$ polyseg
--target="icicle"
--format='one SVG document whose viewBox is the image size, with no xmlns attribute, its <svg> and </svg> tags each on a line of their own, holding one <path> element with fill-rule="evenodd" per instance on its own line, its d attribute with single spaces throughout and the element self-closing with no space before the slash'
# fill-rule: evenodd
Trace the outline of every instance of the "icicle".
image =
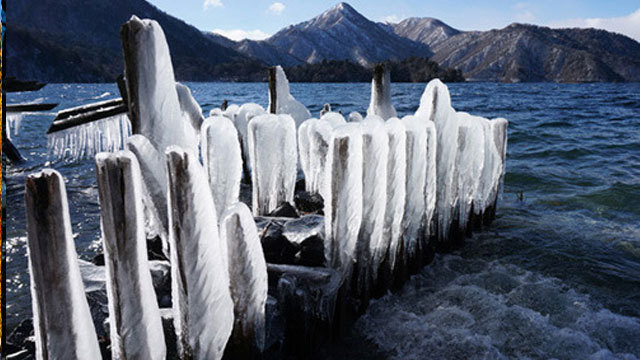
<svg viewBox="0 0 640 360">
<path fill-rule="evenodd" d="M 11 140 L 12 132 L 14 136 L 19 135 L 20 126 L 23 119 L 24 113 L 6 113 L 6 123 L 7 129 L 5 129 L 7 138 Z"/>
<path fill-rule="evenodd" d="M 248 125 L 251 120 L 258 115 L 262 115 L 267 113 L 263 107 L 257 104 L 253 103 L 247 103 L 242 105 L 239 109 L 237 114 L 235 118 L 234 124 L 238 132 L 242 146 L 243 156 L 244 161 L 246 166 L 250 165 L 249 164 L 249 156 Z"/>
<path fill-rule="evenodd" d="M 229 262 L 229 271 L 231 295 L 234 302 L 235 323 L 231 338 L 226 352 L 232 354 L 234 358 L 254 358 L 263 352 L 265 344 L 265 310 L 268 286 L 266 261 L 253 217 L 248 207 L 242 203 L 237 203 L 228 209 L 221 221 L 220 233 L 223 241 L 227 246 L 229 258 L 234 260 Z"/>
<path fill-rule="evenodd" d="M 318 119 L 313 118 L 305 121 L 301 124 L 297 131 L 297 135 L 299 152 L 299 160 L 305 179 L 305 190 L 310 191 L 311 187 L 312 177 L 310 165 L 311 156 L 310 151 L 310 138 L 309 129 L 313 123 L 318 121 Z"/>
<path fill-rule="evenodd" d="M 62 176 L 56 170 L 47 169 L 27 177 L 25 199 L 29 269 L 32 301 L 36 359 L 100 359 L 101 355 L 94 326 L 84 290 L 72 233 L 66 192 Z"/>
<path fill-rule="evenodd" d="M 329 145 L 329 150 L 324 195 L 325 231 L 325 258 L 332 268 L 339 270 L 349 278 L 352 271 L 360 225 L 362 220 L 362 167 L 363 161 L 361 128 L 359 124 L 348 124 L 334 129 Z"/>
<path fill-rule="evenodd" d="M 233 302 L 230 294 L 227 249 L 219 237 L 214 203 L 204 170 L 193 153 L 173 146 L 167 149 L 166 155 L 169 184 L 169 202 L 168 206 L 171 249 L 171 279 L 174 320 L 179 357 L 185 359 L 221 359 L 233 327 Z"/>
<path fill-rule="evenodd" d="M 266 215 L 278 207 L 283 202 L 293 203 L 296 176 L 297 160 L 296 127 L 292 117 L 286 114 L 280 115 L 266 114 L 254 118 L 249 124 L 249 138 L 250 160 L 252 171 L 253 199 L 253 215 Z"/>
<path fill-rule="evenodd" d="M 145 236 L 141 187 L 142 183 L 139 166 L 133 153 L 127 151 L 115 153 L 99 153 L 95 160 L 96 165 L 103 234 L 103 242 L 107 279 L 107 293 L 109 301 L 109 318 L 112 355 L 112 359 L 129 359 L 138 358 L 162 360 L 166 358 L 166 347 L 160 314 L 147 259 L 147 249 Z"/>
<path fill-rule="evenodd" d="M 310 124 L 308 129 L 309 143 L 309 169 L 311 174 L 306 183 L 306 190 L 313 193 L 319 193 L 325 199 L 325 184 L 327 177 L 327 168 L 329 152 L 329 147 L 332 131 L 332 127 L 328 122 L 316 120 Z"/>
<path fill-rule="evenodd" d="M 98 152 L 113 152 L 124 149 L 125 142 L 131 133 L 130 123 L 126 114 L 122 114 L 117 116 L 111 117 L 52 133 L 47 135 L 49 156 L 58 159 L 69 159 L 74 161 L 86 158 L 94 157 Z"/>
<path fill-rule="evenodd" d="M 437 167 L 436 163 L 437 159 L 437 136 L 435 124 L 433 122 L 427 121 L 426 123 L 421 120 L 426 125 L 427 137 L 427 165 L 426 188 L 425 190 L 426 200 L 425 231 L 425 240 L 433 234 L 432 223 L 436 208 L 437 194 Z"/>
<path fill-rule="evenodd" d="M 201 132 L 202 136 L 202 156 L 205 170 L 207 174 L 216 209 L 217 218 L 221 220 L 223 212 L 230 206 L 238 201 L 240 189 L 240 184 L 242 176 L 242 163 L 241 150 L 236 129 L 231 121 L 225 117 L 208 118 L 204 123 Z"/>
<path fill-rule="evenodd" d="M 403 220 L 406 197 L 407 156 L 406 139 L 406 129 L 403 121 L 395 117 L 386 121 L 385 126 L 388 137 L 389 146 L 389 150 L 387 166 L 387 178 L 385 220 L 384 224 L 383 233 L 384 242 L 386 249 L 386 267 L 382 271 L 388 282 L 396 266 L 396 257 L 402 236 L 403 230 Z"/>
<path fill-rule="evenodd" d="M 482 118 L 475 119 L 481 124 L 483 130 L 484 140 L 484 159 L 480 183 L 478 189 L 478 196 L 473 200 L 474 214 L 480 215 L 487 210 L 488 207 L 492 205 L 492 201 L 491 197 L 495 179 L 499 179 L 501 168 L 501 156 L 495 145 L 491 123 L 488 119 Z"/>
<path fill-rule="evenodd" d="M 426 186 L 427 164 L 427 133 L 426 128 L 422 120 L 414 116 L 405 116 L 402 120 L 406 130 L 406 161 L 407 165 L 406 172 L 406 192 L 405 209 L 403 221 L 404 234 L 403 235 L 403 255 L 402 260 L 405 267 L 412 264 L 417 260 L 419 243 L 422 239 L 423 234 L 421 231 L 424 225 L 424 218 L 426 210 L 426 198 L 425 194 Z"/>
<path fill-rule="evenodd" d="M 384 254 L 383 249 L 383 232 L 385 212 L 387 198 L 386 194 L 387 188 L 387 165 L 389 150 L 389 143 L 383 120 L 375 115 L 369 115 L 361 124 L 362 129 L 363 159 L 362 191 L 363 199 L 362 223 L 360 229 L 357 248 L 358 291 L 363 301 L 367 301 L 371 295 L 370 287 L 377 280 L 378 272 Z"/>
</svg>

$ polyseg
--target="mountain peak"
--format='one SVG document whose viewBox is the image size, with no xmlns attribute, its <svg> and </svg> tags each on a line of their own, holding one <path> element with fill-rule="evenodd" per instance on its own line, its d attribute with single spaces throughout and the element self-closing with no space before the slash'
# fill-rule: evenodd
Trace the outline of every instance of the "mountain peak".
<svg viewBox="0 0 640 360">
<path fill-rule="evenodd" d="M 334 11 L 344 13 L 357 13 L 357 11 L 349 4 L 345 2 L 340 2 L 330 9 L 329 11 Z"/>
</svg>

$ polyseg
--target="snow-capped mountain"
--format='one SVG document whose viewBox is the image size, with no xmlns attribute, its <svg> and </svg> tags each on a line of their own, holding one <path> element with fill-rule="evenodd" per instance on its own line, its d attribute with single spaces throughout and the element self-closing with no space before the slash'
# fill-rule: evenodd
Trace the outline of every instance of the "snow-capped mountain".
<svg viewBox="0 0 640 360">
<path fill-rule="evenodd" d="M 413 18 L 408 18 L 396 24 L 389 24 L 394 33 L 402 37 L 425 44 L 431 48 L 460 33 L 460 31 L 451 27 L 438 19 L 426 17 L 425 18 L 411 17 Z"/>
<path fill-rule="evenodd" d="M 263 41 L 249 41 L 234 48 L 239 51 L 270 63 L 273 58 L 273 49 L 277 49 L 282 54 L 287 56 L 288 66 L 297 63 L 317 63 L 323 60 L 350 60 L 365 66 L 370 66 L 378 62 L 389 60 L 401 60 L 411 56 L 426 56 L 430 55 L 428 48 L 422 44 L 386 31 L 384 25 L 371 21 L 359 13 L 347 3 L 340 3 L 325 12 L 308 21 L 287 27 Z"/>
</svg>

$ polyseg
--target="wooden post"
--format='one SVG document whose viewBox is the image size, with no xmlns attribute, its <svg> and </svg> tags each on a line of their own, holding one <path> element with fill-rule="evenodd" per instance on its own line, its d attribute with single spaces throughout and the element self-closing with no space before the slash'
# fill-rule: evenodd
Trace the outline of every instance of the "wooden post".
<svg viewBox="0 0 640 360">
<path fill-rule="evenodd" d="M 276 80 L 276 69 L 275 67 L 271 67 L 270 69 L 269 67 L 268 78 L 269 84 L 270 100 L 270 104 L 269 113 L 274 114 L 276 114 L 277 104 Z"/>
</svg>

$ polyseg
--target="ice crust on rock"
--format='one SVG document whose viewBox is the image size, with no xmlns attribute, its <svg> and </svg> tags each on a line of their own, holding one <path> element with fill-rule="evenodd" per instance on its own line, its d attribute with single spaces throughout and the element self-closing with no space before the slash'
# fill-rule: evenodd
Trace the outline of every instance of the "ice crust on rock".
<svg viewBox="0 0 640 360">
<path fill-rule="evenodd" d="M 242 203 L 237 203 L 228 209 L 221 222 L 220 234 L 227 246 L 229 259 L 229 272 L 231 296 L 234 302 L 235 322 L 229 345 L 234 355 L 250 358 L 263 352 L 265 343 L 265 310 L 268 286 L 266 262 L 254 219 L 248 207 Z"/>
<path fill-rule="evenodd" d="M 330 139 L 325 186 L 327 188 L 323 191 L 325 220 L 325 258 L 330 267 L 336 269 L 349 277 L 355 260 L 357 240 L 362 219 L 363 204 L 362 197 L 362 170 L 363 166 L 362 141 L 362 133 L 360 124 L 348 124 L 335 128 Z"/>
<path fill-rule="evenodd" d="M 141 20 L 134 15 L 122 26 L 121 34 L 125 64 L 125 75 L 128 91 L 129 116 L 131 120 L 133 133 L 144 135 L 160 151 L 164 151 L 169 145 L 177 145 L 197 153 L 197 145 L 186 131 L 188 125 L 183 116 L 179 99 L 168 45 L 163 31 L 160 25 L 154 20 L 147 19 Z"/>
<path fill-rule="evenodd" d="M 66 191 L 63 178 L 56 170 L 46 169 L 38 173 L 29 175 L 26 180 L 25 201 L 29 268 L 36 354 L 36 359 L 70 359 L 101 358 L 96 332 L 87 301 L 78 263 L 71 227 Z"/>
<path fill-rule="evenodd" d="M 177 340 L 178 354 L 181 358 L 218 359 L 222 358 L 225 347 L 232 331 L 234 320 L 234 307 L 229 288 L 229 278 L 227 248 L 219 236 L 214 203 L 205 172 L 194 154 L 174 146 L 167 149 L 166 155 L 169 184 L 169 236 L 171 244 L 171 259 L 172 299 L 174 315 L 174 326 Z"/>
<path fill-rule="evenodd" d="M 362 193 L 363 197 L 363 205 L 362 222 L 358 239 L 357 260 L 360 273 L 359 284 L 367 287 L 377 279 L 377 273 L 385 253 L 386 247 L 384 243 L 383 231 L 387 198 L 387 167 L 389 152 L 389 142 L 384 120 L 377 115 L 369 115 L 361 124 L 362 129 L 363 157 Z M 363 288 L 365 292 L 370 290 Z"/>
<path fill-rule="evenodd" d="M 406 131 L 404 122 L 396 117 L 386 120 L 385 129 L 387 133 L 389 147 L 387 167 L 386 205 L 383 232 L 383 244 L 386 248 L 387 255 L 386 256 L 388 267 L 386 271 L 390 273 L 394 270 L 396 262 L 396 257 L 402 236 L 403 232 L 403 222 L 407 185 L 406 187 L 407 164 Z"/>
<path fill-rule="evenodd" d="M 163 252 L 168 259 L 169 257 L 168 224 L 167 209 L 167 187 L 166 162 L 162 153 L 158 151 L 148 139 L 142 135 L 133 135 L 127 139 L 126 148 L 134 154 L 139 164 L 142 178 L 142 199 L 144 207 L 145 221 L 145 230 L 147 237 L 152 238 L 155 236 L 159 236 L 162 242 Z"/>
<path fill-rule="evenodd" d="M 293 97 L 290 92 L 289 82 L 284 71 L 281 66 L 275 66 L 276 80 L 276 114 L 288 114 L 294 119 L 296 128 L 306 120 L 312 117 L 311 114 L 307 108 Z M 270 95 L 268 108 L 270 109 L 273 100 Z"/>
<path fill-rule="evenodd" d="M 458 177 L 459 217 L 459 225 L 460 229 L 466 229 L 471 211 L 473 200 L 477 198 L 484 164 L 485 138 L 482 122 L 486 120 L 463 112 L 458 112 L 459 129 L 458 140 L 457 163 L 459 168 Z"/>
<path fill-rule="evenodd" d="M 410 261 L 415 260 L 418 254 L 418 247 L 423 235 L 424 219 L 426 208 L 426 198 L 425 194 L 426 186 L 427 164 L 427 133 L 425 125 L 419 117 L 409 115 L 404 117 L 402 120 L 406 130 L 406 193 L 403 223 L 403 249 L 402 260 L 405 265 Z"/>
<path fill-rule="evenodd" d="M 428 83 L 421 98 L 419 107 L 415 114 L 422 122 L 430 121 L 434 122 L 437 136 L 436 164 L 437 182 L 436 180 L 437 196 L 436 203 L 438 239 L 443 242 L 447 237 L 453 218 L 453 213 L 457 200 L 457 175 L 456 156 L 458 145 L 458 123 L 456 114 L 451 104 L 448 88 L 437 78 Z"/>
<path fill-rule="evenodd" d="M 252 171 L 253 201 L 253 215 L 262 215 L 269 214 L 283 202 L 293 203 L 297 166 L 297 148 L 295 123 L 292 117 L 286 114 L 278 115 L 266 114 L 255 117 L 249 124 L 249 154 Z"/>
<path fill-rule="evenodd" d="M 203 125 L 201 133 L 202 143 L 201 149 L 204 166 L 215 205 L 217 218 L 221 221 L 223 212 L 229 207 L 239 200 L 240 184 L 242 176 L 242 162 L 241 149 L 236 129 L 231 121 L 225 117 L 213 117 L 206 120 Z"/>
<path fill-rule="evenodd" d="M 380 116 L 384 120 L 397 116 L 396 110 L 393 106 L 391 99 L 390 72 L 383 67 L 376 67 L 374 71 L 374 76 L 371 87 L 371 97 L 370 104 L 367 110 L 367 116 L 374 115 Z"/>
<path fill-rule="evenodd" d="M 116 153 L 99 153 L 95 159 L 97 174 L 103 236 L 103 246 L 107 278 L 106 285 L 109 302 L 109 319 L 111 338 L 112 358 L 117 359 L 143 358 L 148 359 L 166 359 L 166 351 L 164 335 L 159 310 L 148 264 L 142 200 L 142 181 L 138 164 L 133 153 L 127 151 Z"/>
</svg>

